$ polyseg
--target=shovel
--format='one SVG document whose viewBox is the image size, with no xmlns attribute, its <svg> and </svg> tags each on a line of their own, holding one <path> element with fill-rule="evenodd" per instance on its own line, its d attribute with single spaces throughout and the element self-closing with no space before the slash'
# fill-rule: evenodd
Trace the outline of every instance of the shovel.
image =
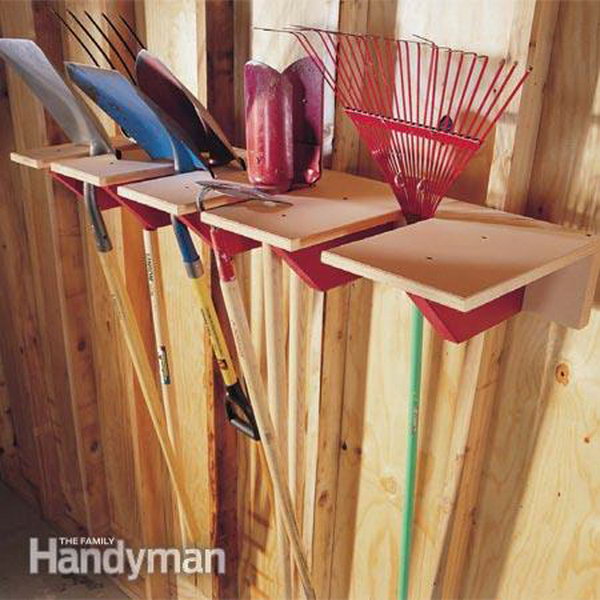
<svg viewBox="0 0 600 600">
<path fill-rule="evenodd" d="M 90 219 L 103 272 L 116 305 L 116 311 L 123 330 L 125 340 L 162 453 L 178 499 L 183 509 L 187 524 L 195 539 L 200 539 L 201 529 L 193 517 L 192 505 L 183 485 L 182 475 L 171 444 L 165 433 L 165 426 L 159 397 L 152 369 L 146 353 L 143 338 L 128 294 L 116 263 L 111 254 L 112 246 L 103 220 L 97 205 L 94 186 L 84 182 L 83 189 L 85 207 Z M 0 39 L 0 55 L 11 64 L 61 127 L 72 142 L 90 145 L 90 155 L 110 153 L 111 148 L 107 135 L 87 106 L 76 97 L 70 88 L 57 72 L 37 45 L 30 40 L 14 39 Z"/>
<path fill-rule="evenodd" d="M 210 156 L 210 163 L 214 165 L 226 164 L 232 160 L 237 160 L 242 168 L 246 169 L 243 159 L 239 157 L 218 123 L 203 105 L 161 61 L 146 50 L 142 50 L 137 54 L 135 69 L 137 81 L 140 89 L 175 120 L 183 129 L 188 131 L 197 139 L 202 151 L 207 151 Z"/>
<path fill-rule="evenodd" d="M 180 173 L 209 168 L 197 153 L 191 151 L 190 147 L 193 143 L 189 136 L 184 142 L 183 128 L 129 82 L 124 76 L 117 72 L 68 62 L 67 69 L 73 81 L 110 116 L 136 140 L 152 158 L 163 158 L 173 156 L 176 171 Z M 256 441 L 259 437 L 250 403 L 246 398 L 239 381 L 213 304 L 207 279 L 187 228 L 177 217 L 172 217 L 173 227 L 188 276 L 196 283 L 202 315 L 208 330 L 212 345 L 226 388 L 226 413 L 231 424 Z"/>
</svg>

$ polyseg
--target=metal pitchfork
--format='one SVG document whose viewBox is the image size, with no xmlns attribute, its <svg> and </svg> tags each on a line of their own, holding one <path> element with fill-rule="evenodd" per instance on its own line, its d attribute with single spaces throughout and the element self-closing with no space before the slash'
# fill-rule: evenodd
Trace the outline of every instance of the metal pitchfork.
<svg viewBox="0 0 600 600">
<path fill-rule="evenodd" d="M 171 381 L 168 357 L 165 345 L 161 315 L 161 297 L 160 275 L 157 268 L 156 260 L 157 254 L 156 231 L 143 228 L 143 238 L 147 279 L 151 304 L 152 319 L 161 387 L 161 394 L 168 435 L 172 444 L 174 444 L 174 427 L 169 394 Z M 136 54 L 126 40 L 126 34 L 121 33 L 114 21 L 103 12 L 102 17 L 119 40 L 131 58 L 132 65 L 128 65 L 122 54 L 88 11 L 84 11 L 85 15 L 117 58 L 122 68 L 118 70 L 115 65 L 100 43 L 84 25 L 82 21 L 75 13 L 67 9 L 66 13 L 82 33 L 100 54 L 110 68 L 123 72 L 135 83 L 131 67 L 134 63 Z M 69 22 L 54 9 L 50 9 L 54 16 L 79 44 L 95 66 L 100 67 L 100 63 L 89 45 L 84 42 L 80 34 Z M 132 35 L 139 46 L 143 49 L 144 45 L 124 17 L 119 16 L 128 33 Z"/>
<path fill-rule="evenodd" d="M 174 229 L 188 274 L 201 289 L 200 300 L 203 314 L 210 314 L 211 340 L 216 357 L 225 381 L 226 393 L 225 405 L 229 422 L 252 439 L 258 440 L 259 436 L 251 407 L 238 381 L 210 296 L 204 288 L 204 277 L 189 272 L 190 255 L 197 257 L 188 231 L 184 224 L 175 219 L 173 223 Z M 161 323 L 161 289 L 155 265 L 156 249 L 155 231 L 144 228 L 143 233 L 147 273 L 155 337 L 161 381 L 161 389 L 169 436 L 173 439 L 173 420 L 170 413 L 169 388 L 170 379 Z M 132 73 L 120 52 L 89 12 L 83 11 L 87 18 L 111 48 L 125 72 L 121 71 L 123 76 L 127 75 L 147 97 L 147 91 L 140 85 L 139 76 L 140 57 L 144 57 L 145 75 L 152 75 L 152 66 L 159 61 L 146 52 L 143 44 L 126 20 L 120 16 L 122 22 L 135 39 L 140 51 L 136 55 L 112 20 L 102 12 L 103 18 L 125 48 L 133 61 L 136 77 Z M 192 130 L 200 133 L 192 139 L 199 151 L 209 151 L 224 135 L 219 129 L 215 132 L 211 120 L 204 118 L 209 113 L 204 109 L 204 114 L 197 114 L 190 103 L 193 112 L 175 116 L 174 123 L 187 133 Z M 69 15 L 100 52 L 110 67 L 116 71 L 120 71 L 102 49 L 100 42 L 71 10 Z M 55 15 L 80 44 L 96 66 L 101 67 L 93 53 L 69 23 L 54 10 Z M 164 76 L 160 70 L 152 76 L 161 78 L 164 84 Z M 238 158 L 230 152 L 227 161 Z M 214 140 L 211 145 L 211 134 Z"/>
</svg>

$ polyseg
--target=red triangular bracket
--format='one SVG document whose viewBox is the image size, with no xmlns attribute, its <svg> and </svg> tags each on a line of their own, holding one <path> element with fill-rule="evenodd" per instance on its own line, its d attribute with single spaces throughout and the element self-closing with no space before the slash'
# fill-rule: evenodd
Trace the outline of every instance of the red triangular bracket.
<svg viewBox="0 0 600 600">
<path fill-rule="evenodd" d="M 460 343 L 500 323 L 521 312 L 525 288 L 520 288 L 470 311 L 462 312 L 412 294 L 407 294 L 442 338 L 453 342 Z"/>
</svg>

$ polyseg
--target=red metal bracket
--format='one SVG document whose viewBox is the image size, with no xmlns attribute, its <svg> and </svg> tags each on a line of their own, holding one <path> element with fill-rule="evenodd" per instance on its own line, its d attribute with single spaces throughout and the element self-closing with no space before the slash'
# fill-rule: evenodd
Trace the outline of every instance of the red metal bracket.
<svg viewBox="0 0 600 600">
<path fill-rule="evenodd" d="M 321 261 L 320 256 L 322 252 L 337 246 L 378 234 L 395 228 L 398 223 L 388 223 L 357 232 L 319 244 L 293 252 L 289 252 L 279 248 L 273 248 L 274 252 L 279 255 L 300 278 L 311 287 L 320 291 L 326 291 L 353 281 L 360 277 L 325 264 Z"/>
<path fill-rule="evenodd" d="M 231 256 L 245 252 L 260 246 L 260 242 L 223 230 L 219 230 L 219 243 L 224 252 Z M 213 242 L 211 235 L 211 226 L 201 222 L 200 217 L 198 212 L 178 216 L 178 218 L 193 231 L 202 238 L 204 242 L 214 249 Z"/>
<path fill-rule="evenodd" d="M 77 180 L 54 172 L 50 174 L 54 180 L 62 184 L 79 198 L 83 198 L 83 182 Z M 99 209 L 103 211 L 118 207 L 119 203 L 109 194 L 101 188 L 102 189 L 97 189 L 96 198 Z"/>
</svg>

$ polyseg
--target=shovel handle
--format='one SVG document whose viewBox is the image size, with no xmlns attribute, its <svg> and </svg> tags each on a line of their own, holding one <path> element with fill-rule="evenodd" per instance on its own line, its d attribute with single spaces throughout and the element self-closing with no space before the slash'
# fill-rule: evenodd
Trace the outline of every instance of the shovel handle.
<svg viewBox="0 0 600 600">
<path fill-rule="evenodd" d="M 224 400 L 227 418 L 232 425 L 253 440 L 259 440 L 260 437 L 252 408 L 241 387 L 214 305 L 203 268 L 188 228 L 173 215 L 172 222 L 174 231 L 181 254 L 188 276 L 194 283 L 198 295 L 202 316 L 208 331 L 212 349 L 226 388 L 226 395 Z"/>
<path fill-rule="evenodd" d="M 97 204 L 94 185 L 84 182 L 83 189 L 84 204 L 89 217 L 97 248 L 99 252 L 105 253 L 112 250 L 112 244 L 103 218 Z"/>
</svg>

